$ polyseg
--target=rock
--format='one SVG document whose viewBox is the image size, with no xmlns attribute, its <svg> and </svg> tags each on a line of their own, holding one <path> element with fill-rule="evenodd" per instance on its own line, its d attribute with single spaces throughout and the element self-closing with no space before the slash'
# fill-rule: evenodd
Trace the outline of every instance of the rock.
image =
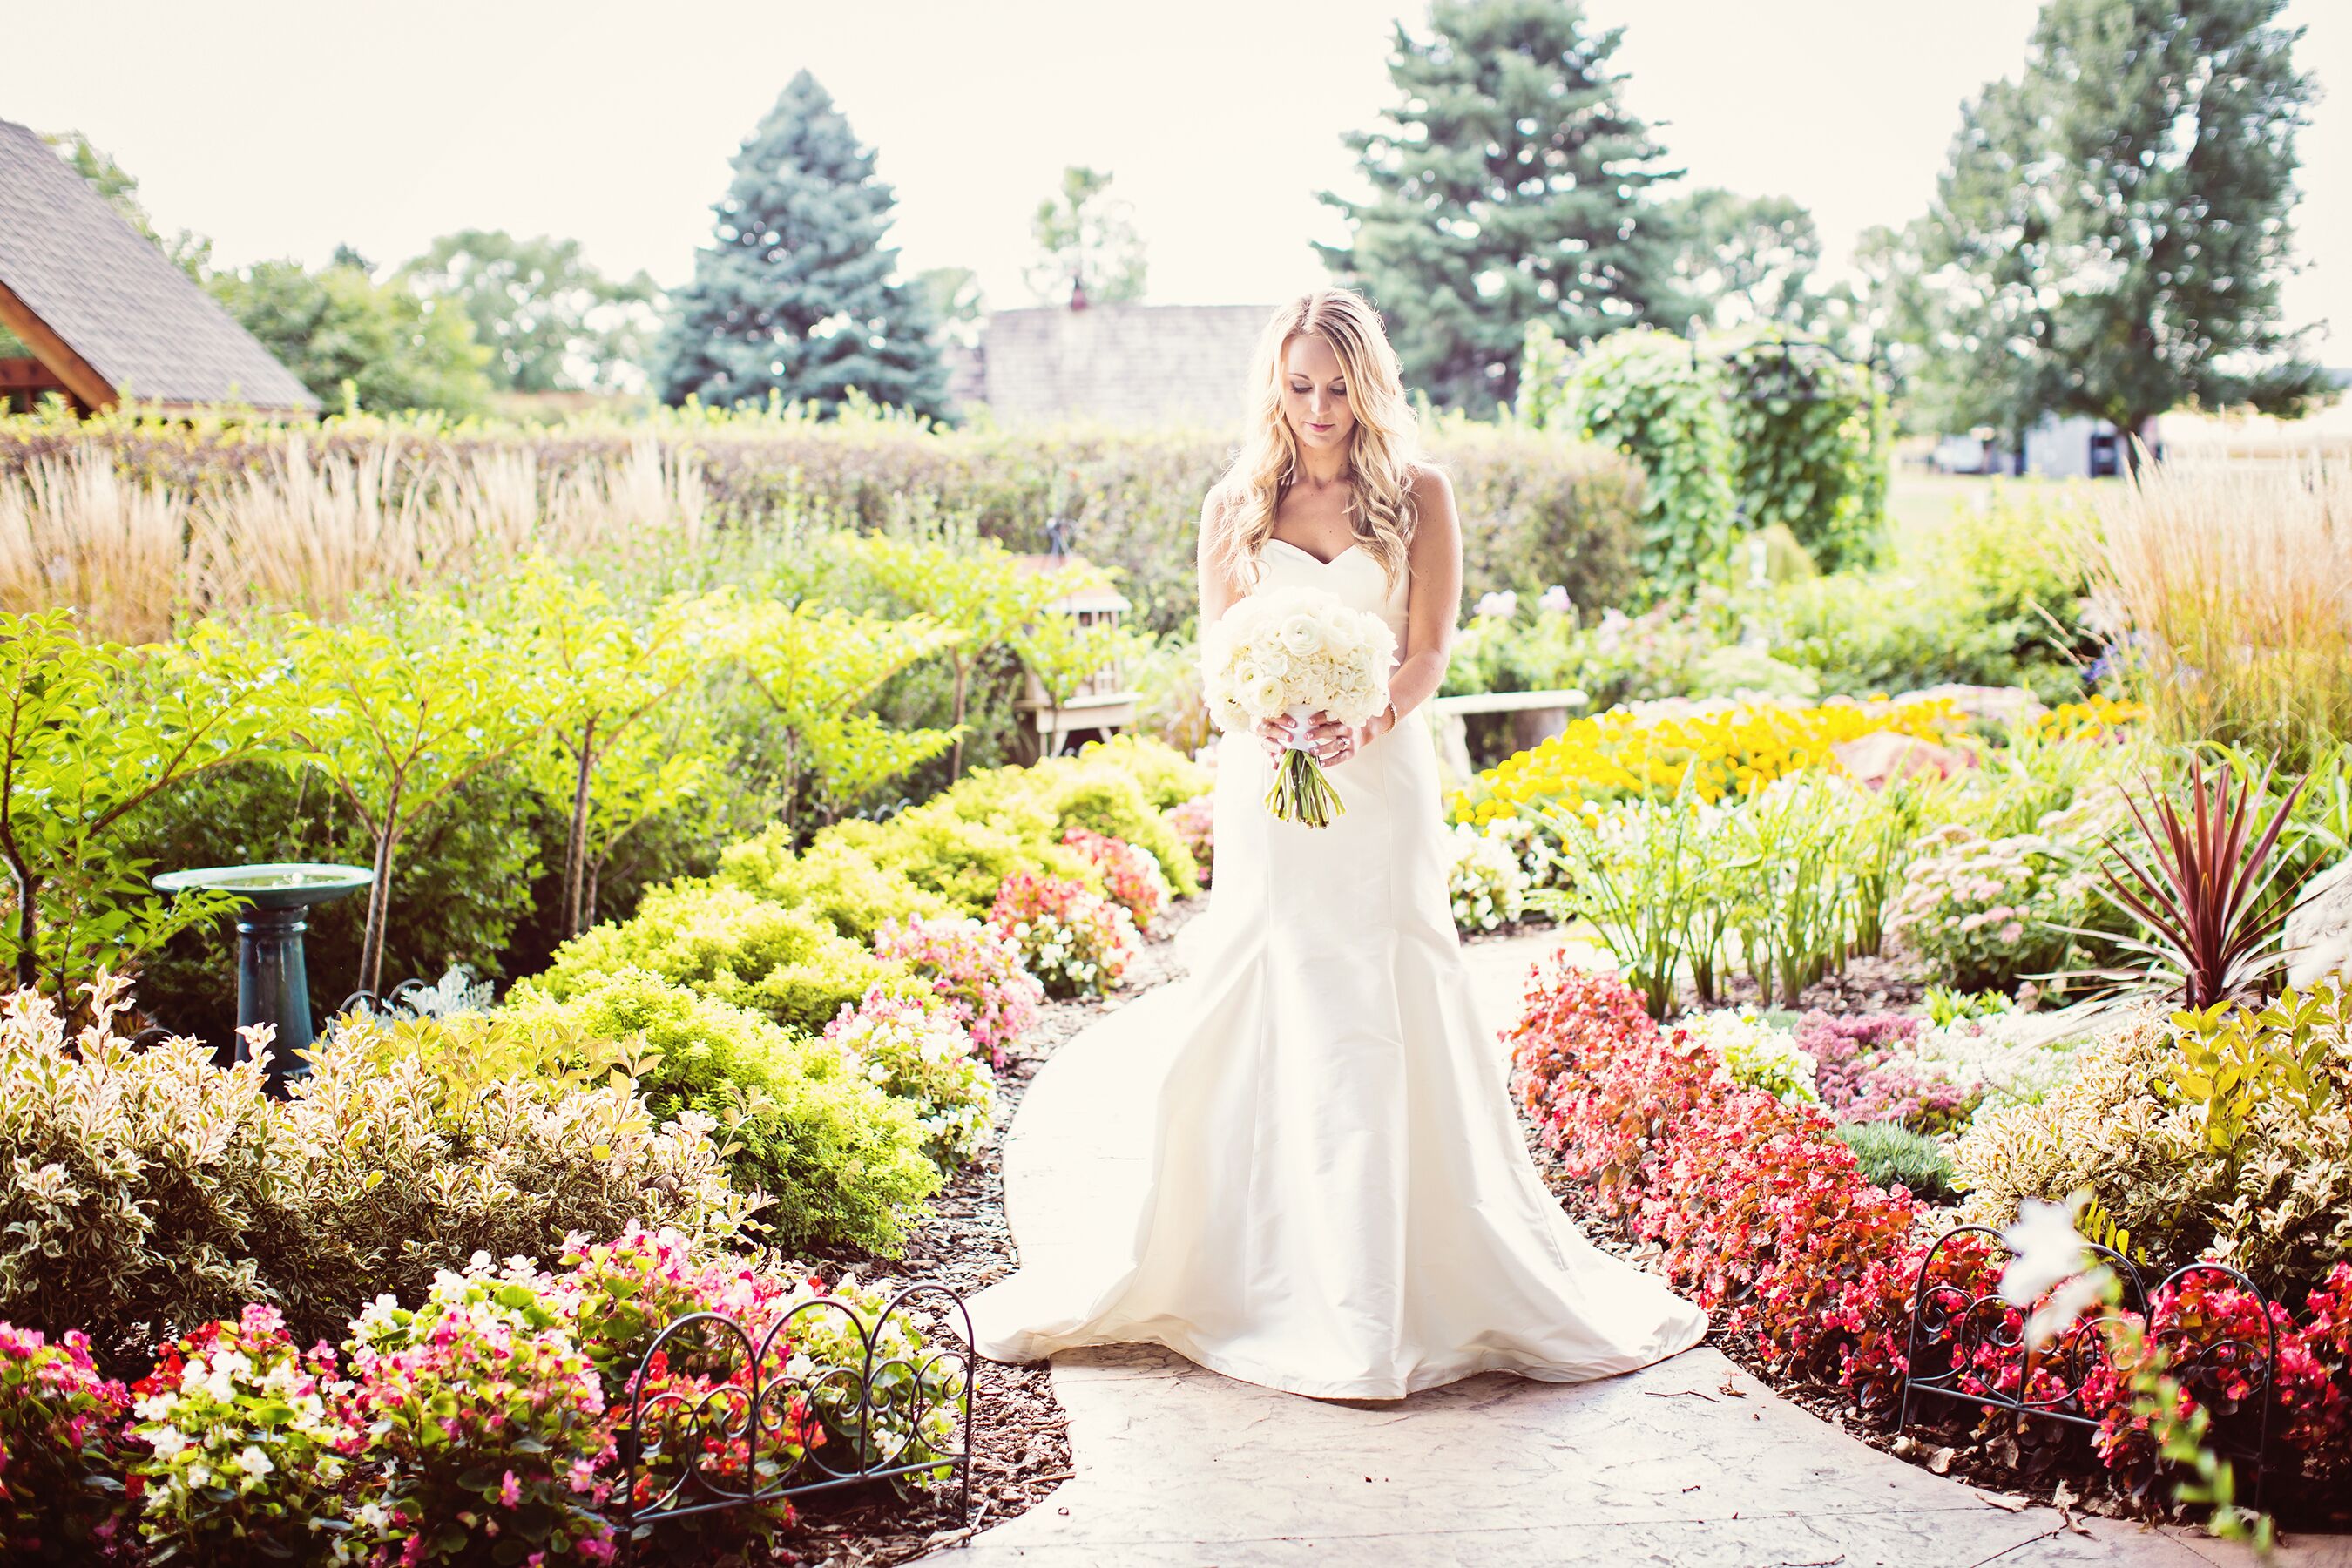
<svg viewBox="0 0 2352 1568">
<path fill-rule="evenodd" d="M 2288 958 L 2285 973 L 2288 984 L 2302 991 L 2329 973 L 2352 980 L 2352 858 L 2348 858 L 2312 879 L 2284 922 L 2284 943 Z"/>
<path fill-rule="evenodd" d="M 1897 706 L 1942 700 L 1949 702 L 1974 723 L 2011 727 L 2041 718 L 2048 710 L 2031 691 L 2021 687 L 1993 687 L 1956 683 L 1947 683 L 1904 694 L 1893 700 Z"/>
<path fill-rule="evenodd" d="M 1948 777 L 1976 765 L 1972 754 L 1889 730 L 1883 729 L 1832 746 L 1835 759 L 1856 782 L 1874 790 L 1898 779 L 1917 776 Z"/>
</svg>

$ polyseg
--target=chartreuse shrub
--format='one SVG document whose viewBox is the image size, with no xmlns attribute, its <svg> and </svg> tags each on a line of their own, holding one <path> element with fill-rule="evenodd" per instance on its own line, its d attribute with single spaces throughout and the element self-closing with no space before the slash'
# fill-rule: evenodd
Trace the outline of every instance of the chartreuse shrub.
<svg viewBox="0 0 2352 1568">
<path fill-rule="evenodd" d="M 1158 803 L 1160 795 L 1191 782 L 1161 766 L 1165 778 L 1159 792 L 1148 787 L 1126 764 L 1130 758 L 1150 761 L 1154 752 L 1170 752 L 1157 742 L 1137 741 L 1118 750 L 1100 747 L 1076 758 L 1049 758 L 1030 768 L 1005 768 L 974 773 L 938 797 L 935 805 L 966 820 L 985 823 L 1051 844 L 1074 828 L 1115 837 L 1151 851 L 1176 893 L 1185 897 L 1199 890 L 1198 874 L 1189 848 Z M 1193 769 L 1202 788 L 1207 786 L 1204 772 Z"/>
<path fill-rule="evenodd" d="M 966 819 L 942 798 L 901 813 L 886 823 L 856 820 L 838 823 L 818 836 L 817 844 L 835 839 L 860 850 L 877 863 L 901 873 L 915 885 L 941 896 L 957 912 L 985 917 L 1007 879 L 1042 868 L 1052 876 L 1098 888 L 1099 877 L 1084 855 L 990 822 Z M 1026 826 L 1043 834 L 1051 818 L 1030 805 L 1025 810 Z"/>
<path fill-rule="evenodd" d="M 773 1200 L 762 1215 L 782 1246 L 849 1245 L 886 1251 L 899 1243 L 918 1205 L 938 1185 L 939 1173 L 925 1157 L 916 1109 L 867 1080 L 856 1063 L 835 1045 L 780 1026 L 765 1016 L 673 984 L 655 973 L 625 967 L 599 976 L 575 971 L 561 993 L 532 981 L 519 988 L 506 1009 L 529 1021 L 553 1016 L 586 1035 L 637 1040 L 656 1058 L 639 1074 L 638 1086 L 655 1115 L 697 1114 L 724 1125 L 730 1166 L 740 1186 L 757 1186 Z"/>
<path fill-rule="evenodd" d="M 1133 780 L 1153 806 L 1165 812 L 1209 790 L 1214 779 L 1211 772 L 1166 743 L 1148 736 L 1124 734 L 1105 742 L 1089 742 L 1079 750 L 1079 763 L 1112 765 Z"/>
<path fill-rule="evenodd" d="M 52 1331 L 85 1327 L 109 1357 L 257 1301 L 279 1307 L 299 1342 L 331 1334 L 378 1292 L 420 1292 L 435 1273 L 474 1254 L 551 1256 L 572 1231 L 603 1234 L 640 1218 L 709 1240 L 734 1236 L 751 1221 L 753 1204 L 730 1190 L 707 1120 L 685 1113 L 663 1126 L 623 1079 L 597 1080 L 623 1059 L 603 1038 L 574 1032 L 552 1040 L 527 1023 L 499 1016 L 345 1027 L 320 1043 L 287 1100 L 267 1096 L 261 1059 L 216 1070 L 207 1049 L 183 1040 L 136 1052 L 113 1029 L 127 1005 L 110 984 L 97 994 L 91 1022 L 71 1035 L 47 1001 L 26 996 L 0 1010 L 0 1319 Z"/>
<path fill-rule="evenodd" d="M 627 970 L 641 971 L 719 1001 L 757 1011 L 775 1022 L 815 1031 L 877 985 L 904 990 L 913 984 L 903 967 L 875 958 L 865 945 L 843 937 L 808 910 L 772 901 L 739 888 L 688 880 L 649 892 L 631 920 L 601 926 L 565 944 L 533 985 L 559 1001 L 581 994 Z"/>
<path fill-rule="evenodd" d="M 866 942 L 888 921 L 937 918 L 951 913 L 949 900 L 937 892 L 918 885 L 899 868 L 882 864 L 847 836 L 822 833 L 803 850 L 795 854 L 789 827 L 780 825 L 721 851 L 716 881 L 799 910 L 825 922 L 844 936 Z"/>
</svg>

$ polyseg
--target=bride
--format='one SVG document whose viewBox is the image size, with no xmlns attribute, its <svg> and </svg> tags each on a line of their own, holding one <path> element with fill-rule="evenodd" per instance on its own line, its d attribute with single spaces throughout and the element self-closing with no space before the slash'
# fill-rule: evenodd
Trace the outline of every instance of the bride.
<svg viewBox="0 0 2352 1568">
<path fill-rule="evenodd" d="M 1444 673 L 1461 589 L 1461 529 L 1446 476 L 1413 457 L 1414 419 L 1378 315 L 1357 293 L 1324 289 L 1279 310 L 1258 346 L 1244 450 L 1202 506 L 1198 566 L 1203 626 L 1260 587 L 1310 585 L 1386 617 L 1400 646 L 1386 710 L 1359 728 L 1317 719 L 1310 740 L 1346 809 L 1328 828 L 1276 821 L 1262 804 L 1281 731 L 1223 738 L 1213 805 L 1217 880 L 1192 972 L 1152 1016 L 1173 1018 L 1140 1207 L 1096 1235 L 1054 1237 L 1021 1272 L 973 1298 L 977 1350 L 994 1360 L 1030 1361 L 1076 1346 L 1150 1341 L 1233 1377 L 1312 1396 L 1391 1399 L 1491 1369 L 1560 1383 L 1619 1374 L 1689 1348 L 1706 1332 L 1705 1315 L 1646 1274 L 1596 1249 L 1562 1214 L 1531 1163 L 1510 1107 L 1493 1034 L 1477 1012 L 1450 911 L 1433 748 L 1423 714 Z"/>
</svg>

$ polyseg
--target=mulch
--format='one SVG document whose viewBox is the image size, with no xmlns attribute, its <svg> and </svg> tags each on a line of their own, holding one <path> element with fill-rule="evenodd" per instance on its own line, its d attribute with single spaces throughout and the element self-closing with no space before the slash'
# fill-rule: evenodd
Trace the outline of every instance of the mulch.
<svg viewBox="0 0 2352 1568">
<path fill-rule="evenodd" d="M 1047 1364 L 1011 1365 L 982 1361 L 976 1391 L 971 1521 L 961 1519 L 957 1489 L 900 1496 L 880 1483 L 804 1503 L 797 1527 L 772 1561 L 841 1568 L 883 1568 L 912 1559 L 1021 1514 L 1046 1497 L 1073 1473 L 1067 1415 L 1054 1395 Z M 986 1149 L 931 1198 L 929 1212 L 895 1258 L 850 1250 L 819 1253 L 814 1259 L 828 1277 L 853 1270 L 868 1282 L 944 1284 L 965 1297 L 1013 1272 L 1018 1259 L 1004 1211 L 1003 1142 L 1029 1086 L 1041 1068 L 1071 1038 L 1144 993 L 1181 976 L 1171 938 L 1207 904 L 1204 898 L 1176 900 L 1155 920 L 1121 989 L 1109 997 L 1049 1002 L 997 1077 L 998 1108 L 994 1131 Z M 960 1325 L 947 1338 L 961 1340 Z"/>
</svg>

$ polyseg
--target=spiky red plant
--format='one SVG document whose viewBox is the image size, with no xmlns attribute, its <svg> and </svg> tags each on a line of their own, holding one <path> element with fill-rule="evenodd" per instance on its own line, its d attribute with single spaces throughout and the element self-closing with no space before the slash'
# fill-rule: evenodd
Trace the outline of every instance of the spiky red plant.
<svg viewBox="0 0 2352 1568">
<path fill-rule="evenodd" d="M 2147 810 L 2127 795 L 2125 800 L 2140 832 L 2144 858 L 2109 838 L 2105 895 L 2146 926 L 2147 937 L 2116 939 L 2149 961 L 2151 979 L 2183 990 L 2188 1008 L 2200 1009 L 2252 987 L 2284 960 L 2276 944 L 2293 889 L 2269 890 L 2282 863 L 2272 856 L 2306 780 L 2298 780 L 2250 841 L 2252 803 L 2267 790 L 2272 771 L 2267 767 L 2251 788 L 2236 789 L 2230 769 L 2216 769 L 2210 781 L 2200 760 L 2191 758 L 2189 794 L 2193 804 L 2186 820 L 2171 797 L 2151 782 Z"/>
</svg>

